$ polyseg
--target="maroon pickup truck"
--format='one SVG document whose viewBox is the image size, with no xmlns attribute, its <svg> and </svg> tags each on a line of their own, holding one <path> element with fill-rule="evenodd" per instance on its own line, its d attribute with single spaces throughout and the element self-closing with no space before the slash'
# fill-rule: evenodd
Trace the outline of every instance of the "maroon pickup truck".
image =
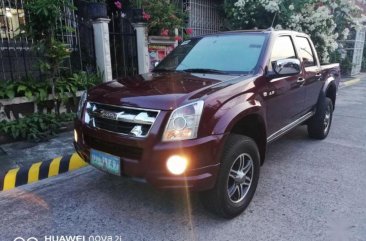
<svg viewBox="0 0 366 241">
<path fill-rule="evenodd" d="M 329 134 L 340 76 L 339 64 L 321 66 L 310 37 L 301 32 L 267 30 L 227 32 L 198 37 L 185 41 L 163 60 L 151 73 L 123 78 L 101 84 L 87 91 L 81 98 L 75 126 L 75 148 L 81 157 L 95 167 L 112 174 L 137 178 L 160 188 L 183 188 L 201 192 L 202 201 L 207 208 L 224 217 L 231 218 L 241 213 L 249 204 L 254 195 L 258 183 L 260 168 L 265 158 L 267 144 L 301 124 L 307 125 L 309 137 L 322 140 Z"/>
</svg>

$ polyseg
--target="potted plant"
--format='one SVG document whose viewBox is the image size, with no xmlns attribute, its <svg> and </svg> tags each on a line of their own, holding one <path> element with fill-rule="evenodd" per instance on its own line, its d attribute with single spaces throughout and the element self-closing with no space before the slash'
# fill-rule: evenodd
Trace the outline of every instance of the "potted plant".
<svg viewBox="0 0 366 241">
<path fill-rule="evenodd" d="M 127 12 L 127 16 L 130 20 L 132 22 L 137 23 L 142 22 L 146 22 L 147 20 L 144 16 L 145 13 L 142 8 L 142 0 L 135 0 L 133 5 L 129 8 Z"/>
<path fill-rule="evenodd" d="M 106 18 L 108 16 L 107 11 L 107 6 L 105 0 L 88 0 L 86 1 L 79 1 L 79 3 L 77 5 L 78 12 L 80 16 L 91 19 L 104 18 Z"/>
</svg>

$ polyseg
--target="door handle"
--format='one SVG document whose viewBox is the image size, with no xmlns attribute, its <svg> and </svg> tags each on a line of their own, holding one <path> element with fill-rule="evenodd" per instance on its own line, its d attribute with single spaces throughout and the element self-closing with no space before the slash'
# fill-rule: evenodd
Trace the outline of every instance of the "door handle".
<svg viewBox="0 0 366 241">
<path fill-rule="evenodd" d="M 297 79 L 297 83 L 302 84 L 305 82 L 305 79 L 301 77 Z"/>
<path fill-rule="evenodd" d="M 321 73 L 316 73 L 315 77 L 316 76 L 317 77 L 321 77 Z"/>
</svg>

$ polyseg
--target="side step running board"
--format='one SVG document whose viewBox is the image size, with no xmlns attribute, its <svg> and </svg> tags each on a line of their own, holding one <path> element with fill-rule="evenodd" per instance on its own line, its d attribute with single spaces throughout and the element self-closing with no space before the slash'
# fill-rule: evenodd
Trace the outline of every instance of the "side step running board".
<svg viewBox="0 0 366 241">
<path fill-rule="evenodd" d="M 288 132 L 305 121 L 312 117 L 315 113 L 314 111 L 308 113 L 291 123 L 282 128 L 278 131 L 274 133 L 267 138 L 267 143 L 269 143 L 275 140 Z"/>
</svg>

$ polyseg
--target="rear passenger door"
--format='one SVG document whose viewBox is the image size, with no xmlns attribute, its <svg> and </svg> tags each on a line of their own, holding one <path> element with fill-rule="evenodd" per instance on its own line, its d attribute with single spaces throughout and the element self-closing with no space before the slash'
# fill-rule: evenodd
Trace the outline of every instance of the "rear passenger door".
<svg viewBox="0 0 366 241">
<path fill-rule="evenodd" d="M 269 134 L 272 134 L 299 118 L 303 110 L 305 98 L 305 92 L 302 87 L 303 81 L 302 73 L 296 75 L 279 77 L 272 77 L 268 79 L 267 86 L 267 91 L 262 94 L 266 102 L 268 123 L 267 125 Z M 297 56 L 291 35 L 284 35 L 276 38 L 272 50 L 269 67 L 269 71 L 273 72 L 271 64 L 274 61 L 291 58 L 297 58 Z"/>
<path fill-rule="evenodd" d="M 307 37 L 303 36 L 295 36 L 295 42 L 300 59 L 301 60 L 304 72 L 304 87 L 306 91 L 305 104 L 305 108 L 308 112 L 312 107 L 314 107 L 317 102 L 322 84 L 321 78 L 322 80 L 320 65 L 318 62 L 314 49 L 311 43 Z"/>
</svg>

